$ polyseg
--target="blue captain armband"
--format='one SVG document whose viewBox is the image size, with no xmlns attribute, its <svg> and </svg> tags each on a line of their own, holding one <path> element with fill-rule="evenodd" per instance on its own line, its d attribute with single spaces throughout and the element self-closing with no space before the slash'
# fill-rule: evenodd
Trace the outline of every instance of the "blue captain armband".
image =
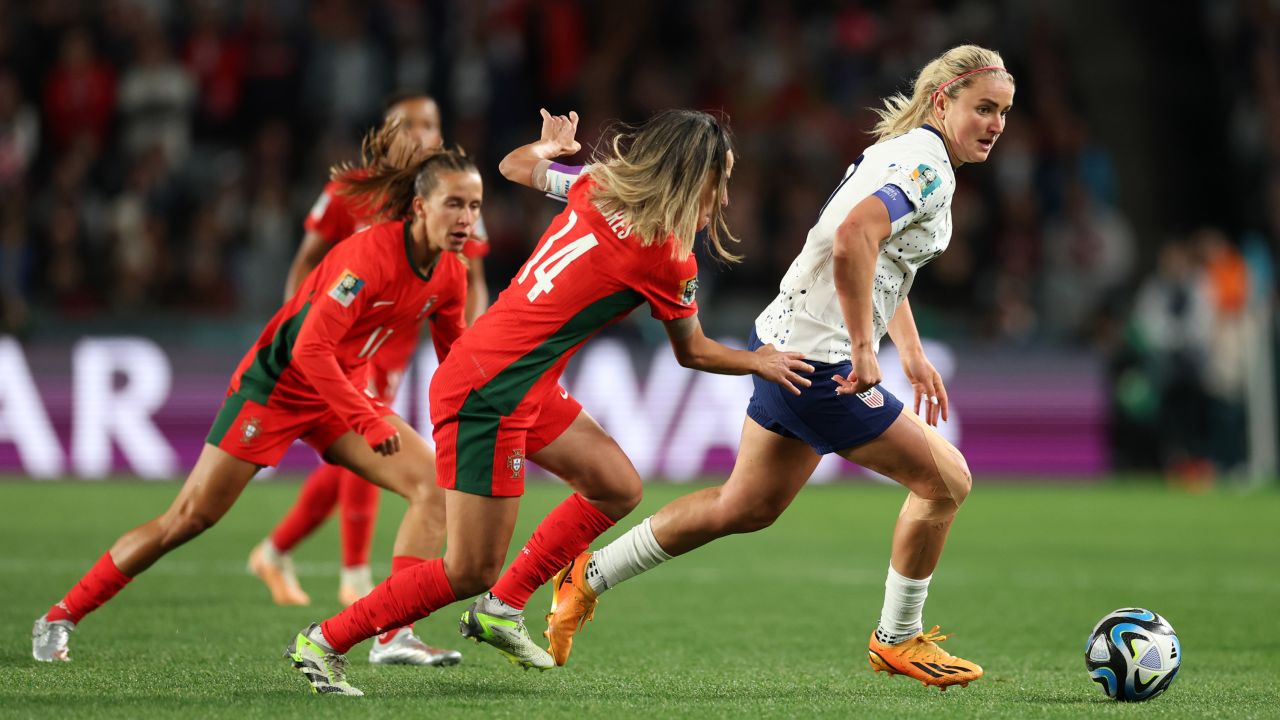
<svg viewBox="0 0 1280 720">
<path fill-rule="evenodd" d="M 896 184 L 886 184 L 872 194 L 883 202 L 888 211 L 891 224 L 896 222 L 915 209 L 903 191 Z"/>
</svg>

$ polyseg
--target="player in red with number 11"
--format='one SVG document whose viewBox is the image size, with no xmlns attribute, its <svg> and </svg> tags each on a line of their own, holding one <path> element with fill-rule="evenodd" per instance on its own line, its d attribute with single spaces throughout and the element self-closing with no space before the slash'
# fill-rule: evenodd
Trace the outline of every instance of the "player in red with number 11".
<svg viewBox="0 0 1280 720">
<path fill-rule="evenodd" d="M 586 169 L 550 166 L 549 159 L 577 152 L 576 120 L 544 116 L 543 139 L 509 154 L 501 169 L 510 180 L 567 196 L 567 206 L 546 231 L 534 253 L 494 305 L 458 341 L 433 378 L 429 395 L 437 452 L 437 480 L 446 490 L 446 556 L 397 572 L 368 595 L 334 617 L 298 633 L 291 648 L 295 661 L 313 669 L 343 665 L 342 654 L 361 640 L 487 590 L 463 615 L 463 634 L 493 645 L 522 667 L 552 668 L 552 657 L 530 639 L 521 614 L 530 594 L 640 502 L 641 479 L 619 446 L 557 383 L 570 357 L 604 327 L 645 303 L 665 325 L 677 359 L 686 367 L 725 374 L 755 374 L 797 392 L 795 385 L 808 384 L 795 371 L 813 371 L 796 353 L 782 353 L 767 345 L 754 352 L 728 348 L 705 337 L 698 322 L 695 295 L 697 268 L 691 251 L 696 233 L 704 227 L 716 253 L 733 260 L 720 241 L 728 235 L 722 215 L 734 159 L 727 127 L 709 114 L 678 110 L 661 112 L 636 130 L 620 132 Z M 513 532 L 528 459 L 564 479 L 575 491 L 543 520 L 505 574 L 498 579 Z M 312 685 L 332 685 L 331 679 L 303 671 Z"/>
<path fill-rule="evenodd" d="M 434 465 L 432 451 L 414 429 L 365 391 L 367 365 L 385 339 L 397 333 L 415 333 L 426 318 L 438 353 L 443 360 L 463 328 L 467 273 L 459 255 L 478 214 L 482 198 L 481 179 L 473 163 L 458 151 L 437 151 L 414 163 L 397 163 L 402 169 L 362 181 L 380 215 L 407 219 L 375 225 L 335 247 L 270 321 L 237 369 L 201 454 L 174 502 L 163 514 L 122 535 L 69 592 L 34 623 L 33 654 L 38 661 L 68 660 L 67 640 L 75 625 L 164 555 L 209 528 L 227 512 L 259 468 L 277 463 L 294 441 L 301 438 L 331 461 L 405 497 L 409 504 L 396 539 L 392 570 L 400 570 L 437 552 L 430 529 Z M 342 681 L 343 667 L 334 664 L 323 671 L 329 683 L 316 685 L 317 691 L 359 694 Z"/>
</svg>

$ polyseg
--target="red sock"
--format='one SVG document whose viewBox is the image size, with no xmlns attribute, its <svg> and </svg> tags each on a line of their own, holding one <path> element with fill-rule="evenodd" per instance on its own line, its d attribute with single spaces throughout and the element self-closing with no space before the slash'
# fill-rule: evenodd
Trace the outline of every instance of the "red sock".
<svg viewBox="0 0 1280 720">
<path fill-rule="evenodd" d="M 121 572 L 107 551 L 95 564 L 73 587 L 61 601 L 51 607 L 45 617 L 50 621 L 67 620 L 77 624 L 86 615 L 108 601 L 129 583 L 133 579 Z"/>
<path fill-rule="evenodd" d="M 553 577 L 555 573 L 588 548 L 591 542 L 614 525 L 613 521 L 575 492 L 546 516 L 514 561 L 491 590 L 494 595 L 513 608 L 522 609 L 535 590 Z"/>
<path fill-rule="evenodd" d="M 405 626 L 457 600 L 446 576 L 442 557 L 417 563 L 394 573 L 368 595 L 321 624 L 321 629 L 325 639 L 336 652 L 345 653 L 357 643 L 387 630 Z"/>
<path fill-rule="evenodd" d="M 356 567 L 368 564 L 371 544 L 380 496 L 380 488 L 348 470 L 343 469 L 339 486 L 342 556 L 343 567 Z"/>
<path fill-rule="evenodd" d="M 341 474 L 345 469 L 333 465 L 323 464 L 310 474 L 304 482 L 294 505 L 271 534 L 271 542 L 279 552 L 287 552 L 317 529 L 331 513 L 337 501 Z"/>
<path fill-rule="evenodd" d="M 425 559 L 413 556 L 403 555 L 398 555 L 392 557 L 392 575 L 426 561 Z M 414 623 L 410 622 L 402 626 L 412 629 Z M 392 637 L 384 637 L 383 640 L 389 642 Z M 394 633 L 394 630 L 388 632 Z"/>
</svg>

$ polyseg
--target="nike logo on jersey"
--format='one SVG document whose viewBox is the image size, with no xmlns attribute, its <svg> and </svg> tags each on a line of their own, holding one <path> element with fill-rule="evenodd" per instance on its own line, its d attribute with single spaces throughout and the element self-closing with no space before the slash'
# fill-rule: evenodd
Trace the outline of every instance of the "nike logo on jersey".
<svg viewBox="0 0 1280 720">
<path fill-rule="evenodd" d="M 378 307 L 382 306 L 391 305 L 396 301 L 375 301 L 372 305 L 372 307 Z"/>
</svg>

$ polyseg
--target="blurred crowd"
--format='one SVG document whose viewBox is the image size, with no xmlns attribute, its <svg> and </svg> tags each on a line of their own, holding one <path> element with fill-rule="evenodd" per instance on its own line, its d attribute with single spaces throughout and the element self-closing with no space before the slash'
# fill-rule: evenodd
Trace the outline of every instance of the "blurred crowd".
<svg viewBox="0 0 1280 720">
<path fill-rule="evenodd" d="M 951 247 L 923 274 L 911 297 L 926 334 L 1011 347 L 1100 347 L 1114 368 L 1119 422 L 1136 428 L 1118 440 L 1159 446 L 1193 429 L 1161 427 L 1171 402 L 1190 402 L 1178 384 L 1194 383 L 1207 408 L 1224 398 L 1238 408 L 1243 372 L 1221 357 L 1231 323 L 1249 303 L 1245 253 L 1254 247 L 1254 274 L 1270 266 L 1270 246 L 1280 234 L 1280 79 L 1275 2 L 1203 2 L 1203 27 L 1224 79 L 1224 122 L 1236 175 L 1254 180 L 1237 201 L 1254 211 L 1252 247 L 1239 228 L 1148 228 L 1143 236 L 1127 214 L 1114 149 L 1098 139 L 1099 119 L 1049 3 L 912 0 L 902 2 L 678 0 L 599 4 L 581 0 L 45 0 L 0 2 L 0 321 L 5 332 L 23 333 L 75 318 L 181 313 L 258 320 L 275 309 L 304 217 L 333 163 L 355 158 L 361 133 L 379 120 L 383 99 L 393 92 L 427 91 L 440 100 L 446 139 L 477 157 L 487 177 L 485 220 L 494 246 L 486 270 L 495 289 L 506 286 L 554 209 L 544 198 L 504 183 L 494 170 L 502 154 L 536 134 L 538 107 L 581 113 L 583 144 L 589 148 L 610 120 L 634 121 L 671 105 L 722 110 L 731 118 L 740 157 L 731 188 L 730 225 L 741 238 L 746 261 L 728 270 L 706 262 L 700 301 L 748 319 L 769 298 L 830 191 L 868 142 L 879 97 L 906 90 L 915 70 L 948 46 L 969 41 L 1000 49 L 1019 85 L 1008 129 L 986 167 L 960 172 Z M 1218 451 L 1183 442 L 1185 458 L 1163 450 L 1166 464 L 1203 461 Z M 1134 367 L 1151 381 L 1141 393 L 1125 384 Z"/>
<path fill-rule="evenodd" d="M 1228 130 L 1221 174 L 1204 185 L 1222 196 L 1213 198 L 1233 220 L 1231 230 L 1206 225 L 1160 239 L 1150 271 L 1144 272 L 1119 321 L 1097 322 L 1097 336 L 1108 357 L 1113 388 L 1113 460 L 1118 467 L 1147 467 L 1153 459 L 1174 478 L 1193 484 L 1205 484 L 1220 474 L 1245 475 L 1249 460 L 1248 401 L 1274 393 L 1275 308 L 1274 267 L 1276 246 L 1280 239 L 1280 5 L 1253 1 L 1203 4 L 1203 18 L 1210 51 L 1206 61 L 1216 85 L 1205 99 L 1221 106 Z"/>
<path fill-rule="evenodd" d="M 4 325 L 20 331 L 39 307 L 55 316 L 181 308 L 196 313 L 269 312 L 305 213 L 333 162 L 353 158 L 361 131 L 376 122 L 386 95 L 415 88 L 440 98 L 448 141 L 465 146 L 490 172 L 503 153 L 536 133 L 537 108 L 579 109 L 588 148 L 610 119 L 636 120 L 670 105 L 724 110 L 732 120 L 741 158 L 732 187 L 731 219 L 748 261 L 730 271 L 708 268 L 707 292 L 756 304 L 765 299 L 802 242 L 827 194 L 866 145 L 879 97 L 907 87 L 912 73 L 945 47 L 967 39 L 1001 48 L 1020 83 L 1016 110 L 990 171 L 962 173 L 954 242 L 918 288 L 919 303 L 949 316 L 934 325 L 1016 342 L 1078 338 L 1094 307 L 1129 277 L 1137 254 L 1133 229 L 1117 209 L 1118 185 L 1112 161 L 1076 108 L 1049 17 L 1027 16 L 1022 27 L 983 4 L 904 3 L 652 2 L 604 5 L 573 0 L 240 2 L 135 0 L 1 4 L 0 71 L 0 178 L 4 191 Z M 516 192 L 489 173 L 486 220 L 495 241 L 490 272 L 501 286 L 540 232 L 537 196 Z"/>
</svg>

